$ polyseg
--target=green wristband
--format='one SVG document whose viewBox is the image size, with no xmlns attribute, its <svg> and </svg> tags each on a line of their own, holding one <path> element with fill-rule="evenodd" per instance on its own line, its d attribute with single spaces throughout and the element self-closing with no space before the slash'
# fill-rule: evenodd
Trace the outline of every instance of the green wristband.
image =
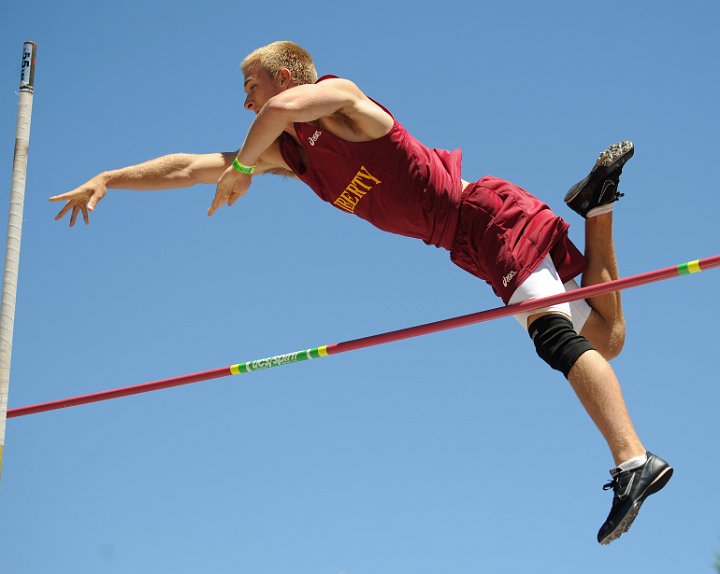
<svg viewBox="0 0 720 574">
<path fill-rule="evenodd" d="M 251 166 L 247 166 L 243 164 L 238 161 L 237 156 L 233 161 L 232 166 L 237 172 L 249 175 L 253 174 L 256 168 L 256 165 Z"/>
</svg>

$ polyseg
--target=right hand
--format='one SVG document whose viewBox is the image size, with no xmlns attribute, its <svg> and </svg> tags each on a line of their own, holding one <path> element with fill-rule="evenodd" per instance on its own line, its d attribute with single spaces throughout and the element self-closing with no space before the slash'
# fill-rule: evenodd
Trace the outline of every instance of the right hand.
<svg viewBox="0 0 720 574">
<path fill-rule="evenodd" d="M 94 211 L 95 207 L 100 200 L 104 198 L 107 192 L 107 187 L 104 179 L 101 174 L 93 178 L 84 184 L 66 193 L 50 197 L 49 201 L 56 202 L 66 201 L 65 205 L 57 215 L 54 220 L 59 221 L 71 210 L 70 223 L 70 227 L 74 227 L 79 213 L 82 213 L 85 224 L 89 223 L 89 212 Z"/>
<path fill-rule="evenodd" d="M 225 205 L 231 206 L 242 196 L 246 194 L 252 181 L 252 175 L 237 172 L 231 165 L 224 172 L 217 182 L 216 191 L 213 201 L 208 211 L 208 216 L 212 216 L 217 209 Z"/>
</svg>

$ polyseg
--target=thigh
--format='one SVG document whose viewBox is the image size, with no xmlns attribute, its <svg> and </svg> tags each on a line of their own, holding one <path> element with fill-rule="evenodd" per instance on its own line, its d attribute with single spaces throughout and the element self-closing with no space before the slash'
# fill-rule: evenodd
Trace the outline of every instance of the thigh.
<svg viewBox="0 0 720 574">
<path fill-rule="evenodd" d="M 547 256 L 531 275 L 518 287 L 509 300 L 510 304 L 547 297 L 573 290 L 579 287 L 574 279 L 563 284 L 550 256 Z M 551 306 L 525 313 L 516 314 L 515 317 L 526 330 L 529 318 L 549 313 L 560 313 L 570 318 L 577 333 L 581 333 L 591 313 L 591 309 L 585 300 L 580 300 Z"/>
</svg>

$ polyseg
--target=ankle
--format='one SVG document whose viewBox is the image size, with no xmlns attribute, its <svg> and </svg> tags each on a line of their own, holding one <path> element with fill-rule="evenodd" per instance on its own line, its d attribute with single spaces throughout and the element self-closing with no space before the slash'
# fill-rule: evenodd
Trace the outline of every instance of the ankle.
<svg viewBox="0 0 720 574">
<path fill-rule="evenodd" d="M 641 467 L 647 462 L 648 458 L 647 453 L 642 453 L 644 454 L 630 458 L 619 464 L 617 466 L 621 471 L 625 471 L 630 470 Z"/>
<path fill-rule="evenodd" d="M 621 467 L 621 465 L 627 466 L 629 462 L 632 467 L 632 461 L 641 459 L 647 456 L 647 452 L 643 446 L 639 444 L 631 448 L 629 447 L 612 454 L 616 467 Z"/>
</svg>

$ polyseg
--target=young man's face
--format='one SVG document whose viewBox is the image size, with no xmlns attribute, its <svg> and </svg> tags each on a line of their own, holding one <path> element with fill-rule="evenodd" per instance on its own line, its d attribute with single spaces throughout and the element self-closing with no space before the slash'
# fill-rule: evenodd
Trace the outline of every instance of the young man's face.
<svg viewBox="0 0 720 574">
<path fill-rule="evenodd" d="M 245 109 L 250 110 L 257 114 L 269 99 L 282 91 L 279 86 L 264 69 L 257 65 L 248 69 L 245 75 L 244 89 L 247 95 L 244 104 Z"/>
</svg>

